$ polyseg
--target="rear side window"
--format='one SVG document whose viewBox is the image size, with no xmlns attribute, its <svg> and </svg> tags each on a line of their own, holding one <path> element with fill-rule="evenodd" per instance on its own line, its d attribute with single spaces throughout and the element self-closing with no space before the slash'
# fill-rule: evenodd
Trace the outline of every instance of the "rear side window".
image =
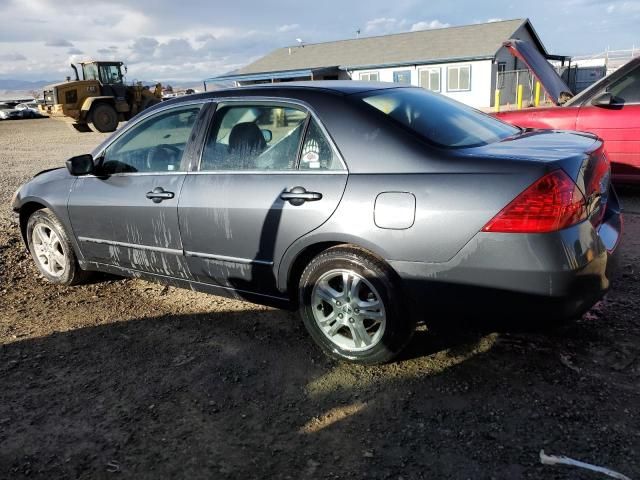
<svg viewBox="0 0 640 480">
<path fill-rule="evenodd" d="M 307 119 L 307 113 L 300 109 L 275 105 L 255 104 L 257 105 L 221 105 L 216 112 L 203 154 L 200 167 L 200 171 L 225 170 L 295 170 L 300 145 Z"/>
<path fill-rule="evenodd" d="M 449 148 L 460 148 L 487 145 L 504 139 L 519 133 L 519 129 L 441 95 L 428 92 L 420 88 L 397 88 L 364 93 L 358 96 L 364 103 L 385 114 L 390 118 L 415 132 L 434 145 Z"/>
<path fill-rule="evenodd" d="M 337 155 L 318 124 L 315 119 L 311 119 L 305 138 L 301 154 L 299 168 L 301 170 L 343 170 L 342 165 Z"/>
</svg>

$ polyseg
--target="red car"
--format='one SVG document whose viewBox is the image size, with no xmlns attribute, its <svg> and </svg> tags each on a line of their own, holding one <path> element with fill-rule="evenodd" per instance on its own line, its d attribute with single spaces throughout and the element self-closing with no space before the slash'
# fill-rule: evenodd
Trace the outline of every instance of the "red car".
<svg viewBox="0 0 640 480">
<path fill-rule="evenodd" d="M 596 134 L 605 141 L 605 148 L 612 166 L 613 180 L 619 183 L 640 183 L 640 57 L 632 60 L 612 74 L 605 77 L 571 99 L 562 106 L 541 108 L 529 108 L 524 110 L 501 112 L 494 115 L 512 124 L 525 128 L 554 129 L 587 131 Z"/>
</svg>

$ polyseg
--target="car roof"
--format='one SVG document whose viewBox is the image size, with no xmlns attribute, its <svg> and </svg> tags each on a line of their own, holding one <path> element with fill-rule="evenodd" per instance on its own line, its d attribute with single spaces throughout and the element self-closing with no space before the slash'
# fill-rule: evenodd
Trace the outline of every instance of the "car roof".
<svg viewBox="0 0 640 480">
<path fill-rule="evenodd" d="M 302 92 L 316 92 L 344 96 L 373 91 L 398 88 L 417 88 L 410 85 L 403 85 L 391 83 L 343 80 L 326 80 L 320 81 L 280 82 L 279 83 L 259 84 L 215 90 L 198 94 L 188 95 L 173 98 L 163 103 L 177 104 L 200 98 L 212 98 L 228 96 L 243 96 L 248 95 L 285 97 L 289 95 L 294 96 Z"/>
<path fill-rule="evenodd" d="M 316 81 L 307 81 L 285 82 L 253 85 L 238 87 L 233 90 L 246 89 L 271 89 L 276 88 L 280 90 L 294 89 L 297 90 L 301 89 L 314 90 L 327 90 L 348 95 L 351 94 L 382 89 L 396 88 L 405 86 L 393 83 L 377 82 L 362 81 L 342 80 L 320 80 Z"/>
</svg>

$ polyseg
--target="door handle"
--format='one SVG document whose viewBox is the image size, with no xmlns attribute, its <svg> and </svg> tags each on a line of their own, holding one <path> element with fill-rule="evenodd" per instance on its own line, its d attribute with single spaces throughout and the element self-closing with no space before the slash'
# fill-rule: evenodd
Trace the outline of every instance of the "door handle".
<svg viewBox="0 0 640 480">
<path fill-rule="evenodd" d="M 281 193 L 280 198 L 286 201 L 295 206 L 299 206 L 308 201 L 317 201 L 322 199 L 322 194 L 318 192 L 308 192 L 305 188 L 300 186 L 297 186 L 286 192 Z"/>
<path fill-rule="evenodd" d="M 173 192 L 166 191 L 161 187 L 156 187 L 151 191 L 146 193 L 146 198 L 151 199 L 155 203 L 159 203 L 167 199 L 171 199 L 175 197 Z"/>
</svg>

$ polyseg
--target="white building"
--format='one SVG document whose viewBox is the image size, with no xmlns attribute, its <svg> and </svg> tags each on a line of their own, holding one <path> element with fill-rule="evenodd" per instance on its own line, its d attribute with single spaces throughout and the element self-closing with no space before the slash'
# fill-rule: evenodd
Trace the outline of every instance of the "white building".
<svg viewBox="0 0 640 480">
<path fill-rule="evenodd" d="M 234 72 L 205 80 L 211 83 L 232 81 L 239 85 L 244 85 L 301 80 L 327 80 L 346 79 L 389 82 L 414 85 L 438 92 L 477 108 L 488 108 L 492 106 L 498 71 L 518 70 L 526 67 L 503 47 L 503 42 L 512 39 L 526 40 L 534 44 L 546 58 L 562 60 L 566 58 L 549 55 L 528 18 L 395 34 L 281 48 Z"/>
</svg>

